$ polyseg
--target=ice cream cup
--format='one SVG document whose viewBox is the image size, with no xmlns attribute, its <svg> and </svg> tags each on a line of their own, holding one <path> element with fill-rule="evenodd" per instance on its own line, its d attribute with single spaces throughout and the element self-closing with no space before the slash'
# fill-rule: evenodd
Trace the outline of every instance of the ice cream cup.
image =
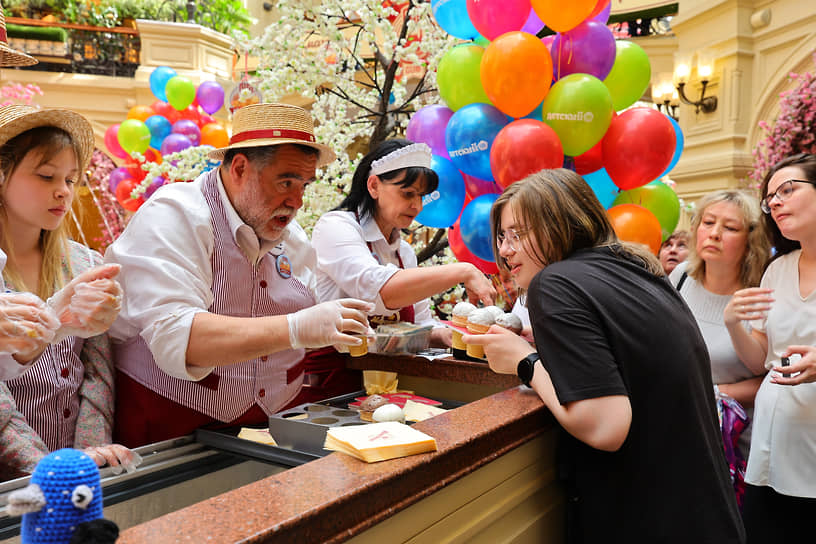
<svg viewBox="0 0 816 544">
<path fill-rule="evenodd" d="M 468 344 L 466 346 L 466 352 L 469 356 L 481 359 L 485 357 L 484 350 L 482 345 Z M 469 334 L 485 334 L 489 329 L 489 325 L 485 325 L 472 323 L 469 322 L 467 326 Z"/>
<path fill-rule="evenodd" d="M 362 342 L 358 345 L 348 345 L 349 353 L 353 357 L 360 357 L 366 355 L 368 352 L 368 345 L 366 336 L 359 336 Z"/>
</svg>

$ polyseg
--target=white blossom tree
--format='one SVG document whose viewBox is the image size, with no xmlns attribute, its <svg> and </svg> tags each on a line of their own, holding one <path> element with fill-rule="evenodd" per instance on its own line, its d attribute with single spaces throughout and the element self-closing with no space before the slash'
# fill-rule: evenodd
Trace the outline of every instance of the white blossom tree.
<svg viewBox="0 0 816 544">
<path fill-rule="evenodd" d="M 437 26 L 433 19 L 430 2 L 419 0 L 280 0 L 275 5 L 279 18 L 259 37 L 241 44 L 243 49 L 258 59 L 255 84 L 261 92 L 265 101 L 274 101 L 296 94 L 311 100 L 317 139 L 332 146 L 339 158 L 321 173 L 312 188 L 299 218 L 307 229 L 321 215 L 337 204 L 351 179 L 354 165 L 362 153 L 385 139 L 402 135 L 412 113 L 425 105 L 440 101 L 436 89 L 436 67 L 441 57 L 455 40 Z M 444 237 L 442 230 L 435 238 L 437 243 Z"/>
</svg>

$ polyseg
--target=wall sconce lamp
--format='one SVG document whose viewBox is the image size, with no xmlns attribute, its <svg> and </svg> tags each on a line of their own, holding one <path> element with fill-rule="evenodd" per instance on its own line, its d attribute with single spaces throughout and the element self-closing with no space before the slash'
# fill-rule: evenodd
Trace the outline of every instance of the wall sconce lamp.
<svg viewBox="0 0 816 544">
<path fill-rule="evenodd" d="M 679 95 L 672 82 L 671 73 L 662 73 L 652 85 L 651 91 L 652 99 L 658 110 L 673 118 L 674 120 L 678 120 L 678 115 L 677 110 L 679 103 Z"/>
<path fill-rule="evenodd" d="M 713 73 L 714 63 L 714 57 L 710 53 L 703 51 L 696 52 L 697 60 L 696 72 L 701 84 L 700 98 L 695 101 L 688 98 L 685 93 L 685 86 L 689 81 L 692 69 L 692 62 L 691 55 L 677 55 L 675 59 L 674 74 L 674 81 L 681 102 L 690 105 L 695 106 L 695 113 L 699 113 L 701 109 L 705 113 L 713 113 L 717 108 L 718 101 L 716 96 L 705 96 L 707 86 Z"/>
</svg>

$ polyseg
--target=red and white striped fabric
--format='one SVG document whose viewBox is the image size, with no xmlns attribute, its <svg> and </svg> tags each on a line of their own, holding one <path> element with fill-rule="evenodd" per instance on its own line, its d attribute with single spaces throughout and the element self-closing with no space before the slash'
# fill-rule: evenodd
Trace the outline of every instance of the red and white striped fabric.
<svg viewBox="0 0 816 544">
<path fill-rule="evenodd" d="M 251 360 L 217 367 L 201 381 L 190 381 L 168 375 L 156 363 L 145 341 L 138 335 L 114 346 L 118 369 L 144 386 L 177 403 L 224 422 L 232 422 L 257 402 L 267 414 L 273 414 L 294 398 L 301 388 L 303 379 L 298 367 L 304 355 L 304 350 L 288 350 Z M 255 267 L 247 259 L 231 233 L 223 203 L 219 195 L 217 183 L 217 169 L 213 169 L 202 183 L 201 189 L 211 210 L 214 242 L 211 260 L 213 301 L 208 311 L 215 314 L 242 317 L 254 317 L 287 314 L 314 304 L 314 299 L 309 290 L 293 276 L 287 279 L 278 275 L 273 254 L 266 254 Z"/>
</svg>

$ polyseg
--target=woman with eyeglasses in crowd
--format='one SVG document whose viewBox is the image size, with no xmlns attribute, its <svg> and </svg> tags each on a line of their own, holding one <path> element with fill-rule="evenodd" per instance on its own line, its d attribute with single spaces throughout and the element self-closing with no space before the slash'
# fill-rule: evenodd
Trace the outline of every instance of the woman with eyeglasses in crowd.
<svg viewBox="0 0 816 544">
<path fill-rule="evenodd" d="M 816 155 L 800 154 L 783 159 L 770 169 L 760 186 L 761 206 L 776 254 L 763 276 L 760 287 L 738 290 L 725 310 L 724 318 L 735 348 L 742 361 L 757 374 L 769 370 L 756 395 L 751 450 L 746 473 L 747 488 L 742 510 L 749 542 L 792 541 L 794 537 L 812 533 L 812 516 L 816 509 L 816 354 Z M 741 325 L 745 321 L 752 321 L 753 327 L 750 333 Z"/>
<path fill-rule="evenodd" d="M 526 290 L 535 346 L 496 325 L 484 335 L 464 335 L 464 342 L 483 345 L 491 368 L 498 373 L 515 374 L 538 394 L 564 430 L 559 445 L 559 465 L 563 470 L 567 495 L 567 542 L 644 542 L 672 543 L 745 541 L 722 447 L 706 346 L 692 315 L 673 286 L 666 281 L 660 262 L 643 246 L 619 241 L 606 213 L 588 184 L 577 173 L 564 169 L 540 171 L 508 187 L 495 202 L 491 214 L 498 266 L 510 270 L 520 288 Z"/>
</svg>

